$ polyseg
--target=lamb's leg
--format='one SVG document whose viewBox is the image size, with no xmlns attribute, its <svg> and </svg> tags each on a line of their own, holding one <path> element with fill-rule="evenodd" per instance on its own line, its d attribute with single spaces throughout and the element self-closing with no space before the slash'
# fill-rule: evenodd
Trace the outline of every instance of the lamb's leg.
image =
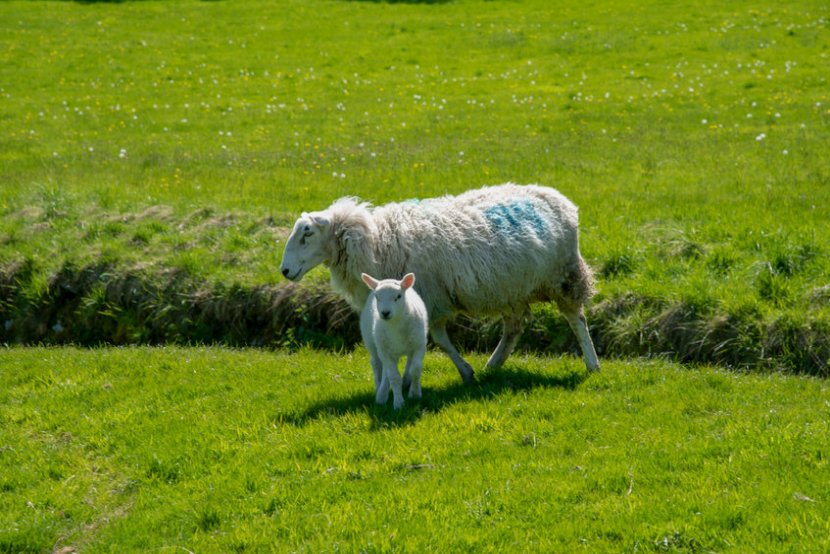
<svg viewBox="0 0 830 554">
<path fill-rule="evenodd" d="M 425 353 L 425 349 L 421 349 L 407 358 L 407 359 L 404 383 L 407 375 L 411 376 L 411 381 L 408 394 L 409 398 L 413 398 L 420 399 L 422 395 L 421 384 L 421 378 Z"/>
<path fill-rule="evenodd" d="M 382 398 L 379 391 L 376 402 L 383 405 L 386 401 L 390 386 L 393 396 L 393 407 L 397 410 L 403 407 L 404 401 L 402 390 L 402 379 L 397 367 L 397 360 L 384 359 L 384 376 L 383 383 L 385 386 L 385 393 Z"/>
<path fill-rule="evenodd" d="M 384 359 L 378 357 L 378 361 L 380 368 L 380 374 L 378 377 L 378 385 L 376 389 L 376 404 L 385 404 L 388 400 L 390 389 L 390 382 L 387 373 L 387 365 L 391 365 L 396 374 L 397 372 L 397 361 Z"/>
<path fill-rule="evenodd" d="M 504 316 L 503 321 L 503 334 L 497 347 L 489 359 L 486 365 L 487 369 L 495 369 L 501 367 L 505 361 L 513 351 L 521 334 L 522 328 L 522 314 L 512 313 Z"/>
<path fill-rule="evenodd" d="M 468 384 L 472 383 L 474 378 L 473 370 L 469 363 L 467 363 L 456 349 L 450 340 L 444 323 L 437 323 L 430 326 L 430 334 L 436 345 L 446 352 L 456 366 L 460 374 L 463 381 Z"/>
<path fill-rule="evenodd" d="M 599 369 L 599 362 L 587 325 L 582 306 L 570 306 L 563 302 L 558 302 L 560 311 L 567 320 L 570 326 L 577 337 L 579 343 L 583 354 L 584 363 L 589 371 L 595 371 Z"/>
<path fill-rule="evenodd" d="M 376 395 L 377 394 L 381 386 L 383 378 L 383 364 L 378 355 L 376 350 L 370 348 L 369 352 L 370 356 L 370 364 L 372 368 L 375 388 Z"/>
</svg>

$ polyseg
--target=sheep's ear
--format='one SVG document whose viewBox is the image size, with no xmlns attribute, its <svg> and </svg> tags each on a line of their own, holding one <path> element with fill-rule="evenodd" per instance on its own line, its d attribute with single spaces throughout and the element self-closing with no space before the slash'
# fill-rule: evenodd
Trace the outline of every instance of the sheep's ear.
<svg viewBox="0 0 830 554">
<path fill-rule="evenodd" d="M 407 273 L 401 281 L 401 289 L 405 290 L 413 286 L 415 282 L 415 277 L 414 273 Z"/>
<path fill-rule="evenodd" d="M 307 214 L 313 223 L 318 226 L 323 227 L 330 225 L 331 221 L 327 214 L 323 212 L 319 212 L 317 213 Z"/>
<path fill-rule="evenodd" d="M 361 273 L 361 277 L 364 282 L 371 290 L 375 290 L 378 284 L 378 281 L 369 275 L 365 273 Z"/>
</svg>

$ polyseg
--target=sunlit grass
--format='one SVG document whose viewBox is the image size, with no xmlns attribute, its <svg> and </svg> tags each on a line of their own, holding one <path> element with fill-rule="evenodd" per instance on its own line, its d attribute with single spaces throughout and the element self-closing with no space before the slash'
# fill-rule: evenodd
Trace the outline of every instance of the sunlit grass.
<svg viewBox="0 0 830 554">
<path fill-rule="evenodd" d="M 743 5 L 697 4 L 691 9 L 641 3 L 583 6 L 528 2 L 521 5 L 468 1 L 442 3 L 288 2 L 69 3 L 6 2 L 0 5 L 0 114 L 4 131 L 0 137 L 0 268 L 38 305 L 39 293 L 66 264 L 157 274 L 177 270 L 212 286 L 216 282 L 254 287 L 278 282 L 279 240 L 300 211 L 324 207 L 341 195 L 357 195 L 376 203 L 451 193 L 502 181 L 537 182 L 557 187 L 581 206 L 582 250 L 601 277 L 595 306 L 634 295 L 643 319 L 594 314 L 600 329 L 615 328 L 598 340 L 601 351 L 618 354 L 677 352 L 680 359 L 704 359 L 744 367 L 770 367 L 826 373 L 828 309 L 824 293 L 830 273 L 830 172 L 828 7 L 816 1 Z M 693 315 L 702 327 L 729 327 L 722 341 L 709 345 L 706 332 L 693 338 L 707 350 L 725 348 L 729 356 L 699 356 L 660 330 L 664 310 Z M 15 300 L 1 306 L 3 323 L 13 327 L 27 308 Z M 760 330 L 754 344 L 731 336 L 744 333 L 749 313 Z M 53 340 L 47 331 L 33 340 Z"/>
<path fill-rule="evenodd" d="M 378 550 L 483 551 L 525 550 L 658 551 L 822 551 L 829 546 L 826 475 L 828 444 L 826 383 L 806 378 L 741 376 L 710 369 L 685 370 L 666 363 L 607 363 L 601 373 L 588 376 L 575 358 L 517 357 L 501 371 L 481 375 L 477 385 L 464 386 L 444 355 L 427 355 L 423 400 L 399 411 L 373 405 L 369 360 L 362 350 L 347 356 L 305 350 L 293 354 L 194 348 L 77 350 L 71 349 L 14 349 L 0 352 L 0 468 L 0 546 L 8 552 L 49 551 L 71 546 L 79 551 L 186 549 L 193 552 Z"/>
</svg>

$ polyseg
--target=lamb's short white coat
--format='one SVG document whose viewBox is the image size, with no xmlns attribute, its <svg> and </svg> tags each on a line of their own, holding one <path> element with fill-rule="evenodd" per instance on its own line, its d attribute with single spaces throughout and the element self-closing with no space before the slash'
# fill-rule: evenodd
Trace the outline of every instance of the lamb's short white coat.
<svg viewBox="0 0 830 554">
<path fill-rule="evenodd" d="M 428 310 L 430 334 L 434 342 L 450 356 L 465 381 L 472 380 L 473 370 L 450 342 L 445 324 L 458 313 L 502 316 L 504 323 L 503 337 L 486 365 L 499 368 L 513 350 L 521 332 L 523 318 L 531 302 L 554 300 L 578 338 L 588 370 L 600 368 L 583 313 L 583 306 L 593 293 L 593 273 L 580 255 L 578 240 L 578 212 L 575 205 L 553 188 L 534 185 L 521 186 L 510 183 L 472 190 L 459 195 L 389 204 L 374 207 L 350 197 L 341 198 L 324 210 L 300 215 L 287 241 L 281 266 L 282 275 L 295 282 L 320 263 L 329 267 L 332 287 L 358 311 L 362 310 L 369 292 L 360 279 L 363 272 L 382 278 L 399 278 L 410 271 L 418 275 L 416 287 Z"/>
<path fill-rule="evenodd" d="M 404 403 L 402 391 L 403 382 L 397 366 L 401 357 L 407 358 L 403 380 L 410 381 L 409 398 L 421 398 L 421 376 L 427 343 L 428 321 L 427 309 L 419 295 L 412 287 L 415 281 L 415 274 L 409 273 L 400 281 L 393 279 L 378 280 L 364 273 L 362 279 L 371 291 L 361 314 L 360 323 L 362 337 L 370 356 L 370 363 L 373 370 L 377 404 L 383 404 L 387 401 L 391 387 L 395 409 L 400 409 Z"/>
</svg>

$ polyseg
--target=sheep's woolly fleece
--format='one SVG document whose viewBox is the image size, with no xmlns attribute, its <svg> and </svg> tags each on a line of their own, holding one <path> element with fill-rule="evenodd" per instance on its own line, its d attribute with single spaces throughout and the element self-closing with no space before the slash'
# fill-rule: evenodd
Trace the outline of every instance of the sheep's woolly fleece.
<svg viewBox="0 0 830 554">
<path fill-rule="evenodd" d="M 520 319 L 531 302 L 555 300 L 580 339 L 587 365 L 593 369 L 597 365 L 582 314 L 582 306 L 593 292 L 593 274 L 580 256 L 578 242 L 578 212 L 575 205 L 554 189 L 535 185 L 521 186 L 509 183 L 469 191 L 459 195 L 416 201 L 408 201 L 375 207 L 351 197 L 338 199 L 326 210 L 305 214 L 298 220 L 286 246 L 282 270 L 289 279 L 298 280 L 313 266 L 323 263 L 330 268 L 332 287 L 358 311 L 362 309 L 369 292 L 359 277 L 364 272 L 380 278 L 399 278 L 411 271 L 418 276 L 415 286 L 427 306 L 433 338 L 449 319 L 460 312 L 478 315 L 502 315 L 506 321 Z M 492 361 L 499 365 L 513 347 L 505 344 L 507 352 Z M 435 341 L 446 350 L 444 341 Z"/>
</svg>

